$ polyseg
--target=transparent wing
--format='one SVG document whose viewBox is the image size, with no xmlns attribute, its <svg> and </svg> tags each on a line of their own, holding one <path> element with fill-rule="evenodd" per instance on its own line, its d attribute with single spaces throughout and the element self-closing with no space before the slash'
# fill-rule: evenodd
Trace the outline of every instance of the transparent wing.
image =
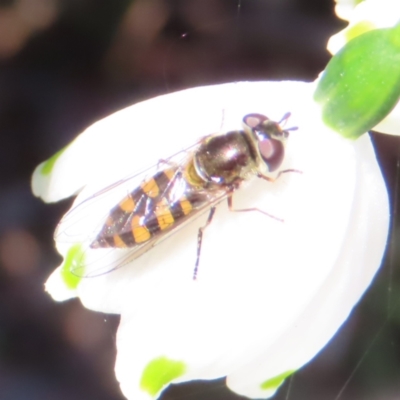
<svg viewBox="0 0 400 400">
<path fill-rule="evenodd" d="M 139 172 L 123 178 L 89 196 L 71 209 L 61 220 L 55 232 L 55 241 L 60 252 L 67 255 L 65 260 L 74 248 L 74 256 L 67 262 L 70 272 L 80 277 L 93 277 L 102 275 L 125 265 L 143 254 L 214 204 L 220 201 L 227 195 L 223 190 L 213 193 L 193 189 L 189 191 L 182 173 L 183 167 L 193 155 L 200 142 L 193 146 Z M 156 199 L 152 199 L 148 196 L 142 196 L 145 207 L 138 207 L 129 213 L 124 214 L 125 221 L 114 215 L 113 220 L 121 220 L 122 226 L 116 228 L 117 222 L 113 223 L 109 233 L 107 231 L 107 224 L 110 219 L 110 212 L 126 201 L 139 192 L 144 183 L 149 182 L 159 173 L 170 169 L 175 172 L 166 186 Z M 149 226 L 149 217 L 157 215 L 158 230 L 154 231 L 144 240 L 137 237 L 137 243 L 123 248 L 113 245 L 106 247 L 93 246 L 103 231 L 102 237 L 111 242 L 117 237 L 126 241 L 123 235 L 131 235 L 140 231 L 143 227 L 143 219 Z M 182 215 L 178 218 L 176 212 L 178 205 Z"/>
</svg>

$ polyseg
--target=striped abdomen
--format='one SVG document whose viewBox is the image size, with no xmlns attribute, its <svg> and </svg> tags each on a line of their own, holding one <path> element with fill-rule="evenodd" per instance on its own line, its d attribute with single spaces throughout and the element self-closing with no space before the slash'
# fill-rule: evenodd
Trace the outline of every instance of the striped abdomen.
<svg viewBox="0 0 400 400">
<path fill-rule="evenodd" d="M 159 172 L 149 179 L 145 181 L 128 195 L 116 206 L 112 209 L 105 223 L 95 241 L 91 244 L 92 248 L 113 247 L 117 248 L 134 247 L 167 232 L 197 209 L 207 201 L 207 196 L 191 189 L 185 180 L 180 169 L 176 168 L 171 168 Z"/>
</svg>

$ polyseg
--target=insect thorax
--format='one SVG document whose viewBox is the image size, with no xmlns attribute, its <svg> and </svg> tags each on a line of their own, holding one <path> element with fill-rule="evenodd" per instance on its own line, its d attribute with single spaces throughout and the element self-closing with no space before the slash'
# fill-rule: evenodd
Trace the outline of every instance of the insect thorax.
<svg viewBox="0 0 400 400">
<path fill-rule="evenodd" d="M 194 156 L 194 164 L 197 174 L 205 181 L 218 186 L 227 186 L 234 185 L 246 179 L 253 174 L 256 168 L 256 157 L 252 146 L 244 132 L 240 131 L 232 131 L 222 135 L 217 135 L 211 136 L 203 142 Z"/>
</svg>

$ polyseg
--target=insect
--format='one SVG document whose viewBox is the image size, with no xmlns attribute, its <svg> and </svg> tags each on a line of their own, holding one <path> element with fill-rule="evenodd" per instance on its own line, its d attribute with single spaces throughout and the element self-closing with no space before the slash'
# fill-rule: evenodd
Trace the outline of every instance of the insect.
<svg viewBox="0 0 400 400">
<path fill-rule="evenodd" d="M 199 265 L 203 231 L 211 223 L 217 204 L 226 198 L 230 211 L 259 211 L 270 216 L 265 212 L 256 208 L 233 210 L 232 195 L 240 187 L 243 182 L 255 177 L 270 181 L 276 180 L 267 174 L 279 170 L 285 155 L 285 145 L 290 131 L 297 128 L 284 129 L 279 125 L 291 115 L 287 114 L 278 122 L 274 122 L 264 115 L 255 113 L 246 115 L 243 119 L 243 129 L 224 133 L 211 134 L 202 138 L 195 146 L 184 152 L 184 156 L 178 160 L 174 157 L 159 161 L 158 165 L 150 175 L 142 179 L 138 185 L 127 193 L 110 211 L 101 226 L 90 241 L 89 245 L 90 249 L 105 249 L 118 251 L 119 256 L 114 256 L 110 263 L 98 270 L 94 269 L 89 273 L 78 272 L 79 268 L 75 268 L 71 271 L 79 275 L 94 276 L 106 273 L 138 257 L 201 213 L 210 210 L 205 225 L 199 228 L 197 242 L 197 254 L 193 276 L 196 280 Z M 93 196 L 93 200 L 112 189 L 115 185 Z M 79 213 L 79 204 L 76 212 L 74 208 L 70 213 Z"/>
</svg>

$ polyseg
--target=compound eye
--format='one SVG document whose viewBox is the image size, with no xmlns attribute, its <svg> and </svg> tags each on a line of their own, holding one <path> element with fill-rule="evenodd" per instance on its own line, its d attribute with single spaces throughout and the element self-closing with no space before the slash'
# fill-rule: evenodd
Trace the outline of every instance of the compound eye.
<svg viewBox="0 0 400 400">
<path fill-rule="evenodd" d="M 275 140 L 266 138 L 258 142 L 259 151 L 261 156 L 263 160 L 267 166 L 269 171 L 270 172 L 274 171 L 279 168 L 283 161 L 284 157 L 284 146 L 282 142 Z"/>
<path fill-rule="evenodd" d="M 251 114 L 247 114 L 243 119 L 244 124 L 245 124 L 252 129 L 256 130 L 260 130 L 263 123 L 265 121 L 269 120 L 269 118 L 261 114 L 255 113 Z"/>
<path fill-rule="evenodd" d="M 265 161 L 269 160 L 274 155 L 275 151 L 275 146 L 272 140 L 268 139 L 263 139 L 265 140 L 260 140 L 258 143 L 259 150 L 261 155 L 264 160 Z"/>
</svg>

